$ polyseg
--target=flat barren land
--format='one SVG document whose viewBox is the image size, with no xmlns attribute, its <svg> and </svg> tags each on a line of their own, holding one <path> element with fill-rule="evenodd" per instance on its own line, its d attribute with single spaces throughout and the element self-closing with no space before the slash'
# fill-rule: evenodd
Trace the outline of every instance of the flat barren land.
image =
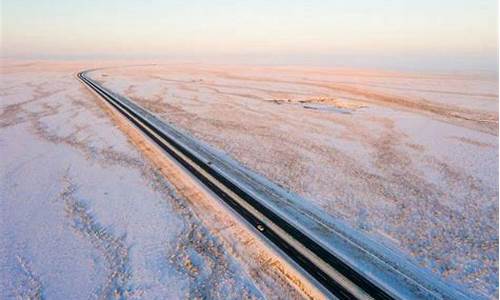
<svg viewBox="0 0 500 300">
<path fill-rule="evenodd" d="M 76 73 L 90 66 L 84 63 L 11 62 L 2 66 L 0 118 L 0 299 L 191 299 L 195 298 L 228 299 L 262 299 L 277 294 L 285 298 L 300 299 L 312 295 L 303 287 L 290 283 L 294 278 L 278 260 L 229 216 L 211 203 L 200 202 L 206 198 L 191 190 L 189 183 L 181 183 L 173 171 L 162 171 L 168 167 L 147 157 L 152 151 L 118 119 L 111 114 L 103 101 L 92 93 L 76 79 Z"/>
<path fill-rule="evenodd" d="M 175 173 L 159 168 L 154 154 L 99 98 L 84 87 L 74 74 L 85 69 L 98 68 L 88 75 L 116 93 L 124 95 L 172 125 L 262 177 L 290 191 L 303 205 L 349 227 L 394 250 L 453 285 L 488 298 L 498 297 L 498 75 L 484 72 L 447 74 L 405 73 L 383 71 L 294 67 L 265 67 L 182 64 L 129 65 L 132 63 L 40 62 L 3 61 L 1 71 L 0 98 L 0 297 L 93 298 L 125 297 L 151 299 L 169 295 L 173 298 L 264 298 L 279 295 L 286 298 L 312 297 L 311 290 L 299 285 L 274 256 L 222 211 L 200 202 L 202 197 L 177 181 Z"/>
<path fill-rule="evenodd" d="M 161 65 L 103 69 L 92 73 L 93 77 L 114 91 L 130 98 L 170 123 L 228 155 L 243 165 L 300 196 L 311 205 L 390 246 L 399 249 L 420 264 L 447 279 L 484 295 L 497 295 L 498 255 L 498 89 L 496 74 L 486 73 L 429 74 L 335 69 L 192 65 Z"/>
</svg>

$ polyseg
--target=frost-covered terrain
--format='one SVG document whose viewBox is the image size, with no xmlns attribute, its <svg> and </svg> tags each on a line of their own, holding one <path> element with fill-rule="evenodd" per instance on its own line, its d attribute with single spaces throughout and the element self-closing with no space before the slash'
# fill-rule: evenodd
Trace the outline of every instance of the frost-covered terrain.
<svg viewBox="0 0 500 300">
<path fill-rule="evenodd" d="M 281 295 L 286 298 L 296 298 L 301 296 L 283 280 L 245 257 L 235 241 L 229 248 L 220 235 L 229 225 L 215 230 L 200 219 L 186 200 L 131 143 L 125 134 L 117 128 L 103 108 L 102 102 L 85 88 L 75 77 L 76 72 L 93 66 L 81 63 L 35 63 L 3 62 L 1 71 L 0 138 L 0 299 L 98 299 L 126 298 L 137 299 L 226 298 L 261 298 L 271 295 Z M 269 269 L 274 265 L 268 259 Z"/>
<path fill-rule="evenodd" d="M 402 251 L 449 282 L 458 284 L 475 293 L 491 297 L 498 296 L 498 87 L 496 74 L 480 73 L 448 74 L 406 74 L 387 72 L 296 68 L 196 66 L 187 64 L 144 66 L 106 69 L 94 72 L 92 76 L 114 91 L 128 96 L 159 116 L 207 143 L 222 150 L 243 164 L 282 186 L 299 194 L 334 218 L 342 220 L 389 246 Z"/>
</svg>

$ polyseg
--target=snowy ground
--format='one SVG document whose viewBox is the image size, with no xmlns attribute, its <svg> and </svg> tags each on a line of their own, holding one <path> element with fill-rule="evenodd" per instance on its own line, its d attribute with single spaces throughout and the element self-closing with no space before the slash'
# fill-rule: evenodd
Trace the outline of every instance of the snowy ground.
<svg viewBox="0 0 500 300">
<path fill-rule="evenodd" d="M 76 72 L 93 66 L 82 63 L 32 63 L 4 62 L 1 70 L 0 133 L 0 299 L 84 299 L 139 298 L 143 299 L 218 298 L 261 298 L 271 295 L 281 295 L 286 298 L 297 298 L 301 296 L 277 276 L 233 249 L 240 249 L 235 240 L 229 249 L 222 239 L 223 228 L 216 230 L 202 221 L 183 197 L 134 146 L 105 113 L 99 101 L 74 76 Z"/>
<path fill-rule="evenodd" d="M 187 65 L 163 65 L 107 69 L 95 72 L 94 77 L 116 92 L 127 95 L 159 116 L 228 154 L 243 164 L 282 186 L 299 194 L 334 218 L 341 219 L 386 244 L 402 251 L 447 280 L 459 284 L 476 293 L 494 297 L 498 294 L 498 89 L 496 74 L 483 73 L 453 74 L 405 74 L 386 72 L 295 68 L 198 66 Z"/>
</svg>

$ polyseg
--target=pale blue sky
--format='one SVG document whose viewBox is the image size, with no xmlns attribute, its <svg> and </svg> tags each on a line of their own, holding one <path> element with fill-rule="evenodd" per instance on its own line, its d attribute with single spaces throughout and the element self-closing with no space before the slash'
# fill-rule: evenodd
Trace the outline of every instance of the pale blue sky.
<svg viewBox="0 0 500 300">
<path fill-rule="evenodd" d="M 497 64 L 497 3 L 493 0 L 390 1 L 386 0 L 330 1 L 326 0 L 296 1 L 273 0 L 231 1 L 214 0 L 208 1 L 124 0 L 88 1 L 54 0 L 2 0 L 2 57 L 134 57 L 139 58 L 164 57 L 186 59 L 225 60 L 288 63 L 330 64 L 341 61 L 362 65 L 376 62 L 419 63 L 426 62 L 431 65 L 437 63 L 483 68 Z"/>
</svg>

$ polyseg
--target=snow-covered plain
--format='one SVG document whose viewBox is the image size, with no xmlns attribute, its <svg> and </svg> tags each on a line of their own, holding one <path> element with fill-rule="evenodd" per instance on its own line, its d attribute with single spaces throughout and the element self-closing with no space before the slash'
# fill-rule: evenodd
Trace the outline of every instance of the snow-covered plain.
<svg viewBox="0 0 500 300">
<path fill-rule="evenodd" d="M 303 197 L 336 219 L 340 219 L 387 245 L 401 251 L 448 281 L 487 297 L 496 297 L 498 293 L 498 93 L 497 75 L 485 73 L 450 74 L 413 74 L 373 71 L 234 66 L 185 65 L 160 65 L 105 69 L 94 72 L 91 76 L 116 92 L 127 96 L 169 122 L 228 154 L 245 166 Z"/>
<path fill-rule="evenodd" d="M 185 199 L 134 146 L 103 109 L 101 101 L 86 89 L 75 77 L 76 72 L 91 67 L 87 63 L 45 62 L 3 62 L 1 72 L 0 131 L 0 299 L 109 299 L 114 298 L 149 299 L 214 298 L 250 299 L 278 295 L 288 298 L 298 298 L 302 296 L 285 282 L 250 259 L 244 259 L 246 253 L 237 253 L 237 240 L 228 248 L 222 239 L 221 233 L 228 225 L 217 230 L 203 222 Z"/>
</svg>

